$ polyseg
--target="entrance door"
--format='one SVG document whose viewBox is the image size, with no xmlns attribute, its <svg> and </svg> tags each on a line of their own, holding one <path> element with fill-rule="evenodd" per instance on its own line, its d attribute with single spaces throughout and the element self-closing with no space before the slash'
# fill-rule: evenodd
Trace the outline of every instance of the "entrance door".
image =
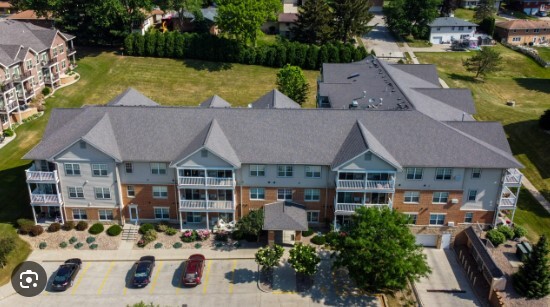
<svg viewBox="0 0 550 307">
<path fill-rule="evenodd" d="M 442 235 L 441 248 L 446 249 L 450 248 L 451 234 L 449 233 L 445 233 L 443 234 Z"/>
<path fill-rule="evenodd" d="M 139 218 L 138 213 L 138 207 L 135 205 L 132 205 L 130 206 L 129 207 L 130 220 L 132 221 L 138 221 Z"/>
</svg>

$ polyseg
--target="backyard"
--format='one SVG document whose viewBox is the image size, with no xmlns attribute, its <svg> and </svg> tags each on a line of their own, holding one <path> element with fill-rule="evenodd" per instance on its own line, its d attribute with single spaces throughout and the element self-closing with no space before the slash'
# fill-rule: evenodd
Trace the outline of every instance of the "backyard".
<svg viewBox="0 0 550 307">
<path fill-rule="evenodd" d="M 79 50 L 78 54 L 81 58 L 78 62 L 77 72 L 81 75 L 80 80 L 75 84 L 57 91 L 54 96 L 46 101 L 46 115 L 16 128 L 17 138 L 0 150 L 0 203 L 3 207 L 0 211 L 0 235 L 15 236 L 15 231 L 11 223 L 21 216 L 31 217 L 24 174 L 24 170 L 29 167 L 30 161 L 21 160 L 22 156 L 38 143 L 44 130 L 52 108 L 73 108 L 88 104 L 104 104 L 131 86 L 162 105 L 197 105 L 210 96 L 217 94 L 235 106 L 244 107 L 275 87 L 277 69 L 258 66 L 206 62 L 202 61 L 128 57 L 118 55 L 111 51 Z M 12 253 L 8 267 L 0 270 L 0 285 L 8 281 L 10 272 L 14 265 L 26 258 L 30 251 L 29 245 L 19 239 L 17 252 Z M 311 90 L 305 107 L 315 107 L 315 81 L 319 73 L 315 71 L 305 71 Z"/>
<path fill-rule="evenodd" d="M 538 119 L 545 110 L 550 109 L 550 69 L 544 69 L 528 57 L 497 44 L 494 48 L 502 54 L 502 71 L 489 75 L 484 82 L 475 81 L 472 73 L 466 72 L 462 65 L 462 60 L 470 57 L 473 53 L 462 52 L 434 53 L 415 53 L 421 63 L 428 63 L 436 65 L 441 78 L 445 80 L 450 87 L 467 88 L 471 89 L 476 105 L 477 110 L 476 119 L 488 121 L 500 121 L 504 126 L 510 145 L 515 156 L 525 167 L 521 170 L 534 185 L 550 200 L 550 135 L 538 129 Z M 531 240 L 537 235 L 544 233 L 550 236 L 550 214 L 525 193 L 521 193 L 519 208 L 516 213 L 516 221 L 531 230 Z M 509 107 L 504 104 L 511 99 L 516 102 L 516 107 Z"/>
</svg>

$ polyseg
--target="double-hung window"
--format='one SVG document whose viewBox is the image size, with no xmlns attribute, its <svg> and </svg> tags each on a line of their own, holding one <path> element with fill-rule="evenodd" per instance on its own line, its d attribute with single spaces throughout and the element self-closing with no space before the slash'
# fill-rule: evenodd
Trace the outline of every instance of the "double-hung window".
<svg viewBox="0 0 550 307">
<path fill-rule="evenodd" d="M 83 187 L 68 187 L 68 190 L 69 198 L 84 198 Z"/>
<path fill-rule="evenodd" d="M 404 203 L 419 203 L 420 192 L 418 191 L 405 191 L 404 196 Z"/>
<path fill-rule="evenodd" d="M 407 215 L 408 220 L 408 224 L 415 224 L 417 223 L 417 219 L 418 215 L 417 213 L 405 213 L 406 217 Z"/>
<path fill-rule="evenodd" d="M 153 186 L 152 191 L 153 189 L 153 198 L 166 198 L 168 197 L 168 193 L 167 186 Z"/>
<path fill-rule="evenodd" d="M 80 169 L 80 165 L 77 163 L 65 163 L 64 165 L 65 173 L 66 175 L 71 176 L 76 176 L 81 174 Z"/>
<path fill-rule="evenodd" d="M 128 173 L 133 173 L 133 164 L 130 162 L 126 162 L 125 165 L 125 172 Z"/>
<path fill-rule="evenodd" d="M 76 220 L 85 220 L 89 217 L 87 217 L 87 213 L 85 209 L 72 209 L 73 215 L 73 219 Z"/>
<path fill-rule="evenodd" d="M 127 188 L 127 197 L 131 197 L 131 198 L 135 197 L 135 189 L 133 185 L 128 185 Z"/>
<path fill-rule="evenodd" d="M 476 201 L 477 195 L 477 190 L 469 190 L 468 195 L 468 201 Z"/>
<path fill-rule="evenodd" d="M 107 176 L 108 169 L 107 168 L 107 164 L 92 164 L 92 175 L 95 176 Z"/>
<path fill-rule="evenodd" d="M 423 175 L 423 169 L 421 168 L 407 168 L 406 171 L 406 179 L 411 180 L 421 180 Z"/>
<path fill-rule="evenodd" d="M 308 223 L 318 223 L 319 221 L 319 211 L 306 211 L 307 215 L 307 219 Z"/>
<path fill-rule="evenodd" d="M 98 199 L 111 199 L 110 189 L 107 187 L 96 187 L 94 188 L 95 198 Z"/>
<path fill-rule="evenodd" d="M 432 203 L 437 204 L 445 204 L 448 202 L 449 192 L 434 192 L 433 194 Z"/>
<path fill-rule="evenodd" d="M 473 170 L 472 168 L 472 173 L 471 178 L 474 179 L 479 179 L 481 176 L 481 169 L 479 168 L 474 168 Z"/>
<path fill-rule="evenodd" d="M 305 166 L 305 177 L 308 178 L 321 178 L 321 166 Z"/>
<path fill-rule="evenodd" d="M 469 212 L 465 213 L 464 223 L 472 223 L 473 221 L 473 212 Z"/>
<path fill-rule="evenodd" d="M 104 221 L 113 220 L 113 210 L 109 209 L 100 209 L 99 212 L 99 219 L 100 221 Z"/>
<path fill-rule="evenodd" d="M 31 70 L 33 67 L 33 63 L 32 59 L 29 59 L 25 61 L 26 70 Z"/>
<path fill-rule="evenodd" d="M 250 191 L 250 199 L 253 200 L 261 200 L 265 199 L 265 189 L 263 188 L 251 188 Z"/>
<path fill-rule="evenodd" d="M 445 219 L 445 214 L 440 214 L 434 213 L 436 214 L 430 214 L 430 219 L 429 224 L 432 225 L 437 225 L 439 226 L 444 225 Z"/>
<path fill-rule="evenodd" d="M 291 165 L 278 165 L 278 177 L 293 177 L 293 166 Z"/>
<path fill-rule="evenodd" d="M 438 180 L 451 180 L 452 176 L 452 173 L 453 169 L 451 168 L 437 168 L 436 171 L 436 175 L 435 179 Z"/>
<path fill-rule="evenodd" d="M 304 194 L 304 200 L 307 201 L 319 201 L 320 199 L 320 190 L 318 189 L 305 189 Z"/>
<path fill-rule="evenodd" d="M 265 175 L 265 165 L 250 165 L 250 176 L 253 177 L 264 177 Z"/>
<path fill-rule="evenodd" d="M 277 200 L 292 200 L 292 190 L 290 189 L 278 189 L 277 198 Z"/>
<path fill-rule="evenodd" d="M 152 174 L 158 175 L 162 175 L 166 174 L 166 163 L 150 163 L 151 171 Z"/>
<path fill-rule="evenodd" d="M 154 209 L 155 219 L 169 219 L 169 208 L 167 207 L 155 207 Z"/>
</svg>

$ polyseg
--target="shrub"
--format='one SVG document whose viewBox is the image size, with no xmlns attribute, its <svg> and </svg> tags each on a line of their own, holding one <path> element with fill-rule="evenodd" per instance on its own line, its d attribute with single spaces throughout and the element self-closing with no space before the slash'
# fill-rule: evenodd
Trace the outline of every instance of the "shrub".
<svg viewBox="0 0 550 307">
<path fill-rule="evenodd" d="M 547 109 L 540 117 L 539 121 L 539 125 L 542 130 L 550 130 L 550 109 Z"/>
<path fill-rule="evenodd" d="M 155 228 L 154 225 L 147 223 L 140 225 L 139 231 L 141 234 L 145 234 L 148 230 L 153 230 Z"/>
<path fill-rule="evenodd" d="M 505 237 L 506 239 L 510 240 L 514 238 L 514 230 L 510 227 L 503 225 L 501 225 L 497 227 L 497 230 L 502 233 Z"/>
<path fill-rule="evenodd" d="M 18 219 L 17 222 L 17 224 L 19 228 L 19 232 L 22 234 L 28 234 L 31 230 L 34 225 L 35 227 L 35 225 L 34 221 L 27 219 Z"/>
<path fill-rule="evenodd" d="M 237 229 L 238 230 L 233 231 L 231 234 L 231 238 L 234 240 L 242 240 L 244 236 L 243 232 Z"/>
<path fill-rule="evenodd" d="M 162 224 L 157 224 L 156 227 L 155 226 L 157 232 L 166 232 L 166 231 L 169 227 L 168 225 L 164 224 L 160 223 Z"/>
<path fill-rule="evenodd" d="M 59 244 L 59 245 L 61 248 L 65 248 L 69 245 L 64 241 Z"/>
<path fill-rule="evenodd" d="M 9 137 L 13 136 L 15 134 L 13 130 L 10 128 L 7 129 L 3 131 L 4 136 Z"/>
<path fill-rule="evenodd" d="M 106 232 L 109 236 L 118 236 L 122 231 L 122 227 L 119 225 L 116 224 L 109 227 Z"/>
<path fill-rule="evenodd" d="M 92 236 L 88 237 L 87 236 L 86 241 L 89 245 L 90 244 L 96 241 L 96 238 L 94 237 L 90 237 Z"/>
<path fill-rule="evenodd" d="M 184 242 L 188 243 L 196 241 L 197 237 L 198 236 L 196 231 L 194 230 L 187 230 L 185 231 L 184 231 L 181 237 L 181 240 Z"/>
<path fill-rule="evenodd" d="M 69 240 L 69 244 L 73 244 L 79 240 L 77 238 L 73 236 L 73 238 L 72 236 Z"/>
<path fill-rule="evenodd" d="M 39 249 L 45 249 L 47 247 L 47 243 L 46 242 L 42 242 L 40 243 L 39 244 Z"/>
<path fill-rule="evenodd" d="M 129 35 L 124 39 L 124 49 L 128 56 L 129 55 L 134 55 L 134 40 L 135 33 L 133 33 Z"/>
<path fill-rule="evenodd" d="M 199 230 L 195 233 L 197 233 L 197 237 L 196 240 L 200 241 L 204 241 L 208 239 L 209 238 L 211 233 L 210 232 L 209 230 Z"/>
<path fill-rule="evenodd" d="M 200 249 L 202 246 L 202 244 L 198 243 L 197 243 L 193 246 L 197 249 Z"/>
<path fill-rule="evenodd" d="M 515 226 L 514 227 L 514 238 L 519 238 L 523 237 L 527 235 L 527 231 L 524 227 L 517 225 Z"/>
<path fill-rule="evenodd" d="M 170 227 L 169 227 L 165 230 L 165 234 L 171 236 L 175 235 L 175 234 L 179 231 L 174 228 Z"/>
<path fill-rule="evenodd" d="M 335 246 L 335 245 L 337 241 L 341 236 L 340 233 L 333 231 L 331 231 L 325 235 L 325 243 L 331 246 Z"/>
<path fill-rule="evenodd" d="M 162 248 L 163 244 L 159 242 L 155 244 L 154 247 L 155 249 L 159 249 Z"/>
<path fill-rule="evenodd" d="M 69 221 L 65 222 L 62 228 L 67 231 L 73 230 L 76 226 L 75 222 L 73 221 Z"/>
<path fill-rule="evenodd" d="M 94 250 L 98 248 L 98 244 L 92 244 L 88 247 L 92 250 Z"/>
<path fill-rule="evenodd" d="M 84 221 L 79 221 L 76 225 L 76 229 L 79 231 L 83 231 L 87 229 L 88 227 L 88 223 Z"/>
<path fill-rule="evenodd" d="M 505 235 L 501 232 L 495 229 L 491 229 L 493 230 L 488 231 L 486 236 L 487 238 L 495 247 L 501 244 L 506 241 L 506 239 Z"/>
<path fill-rule="evenodd" d="M 325 243 L 325 237 L 321 235 L 316 235 L 311 239 L 311 243 L 318 245 L 324 245 Z"/>
<path fill-rule="evenodd" d="M 95 235 L 99 234 L 104 231 L 104 225 L 100 223 L 95 223 L 89 228 L 88 232 Z"/>
<path fill-rule="evenodd" d="M 37 236 L 41 235 L 44 231 L 44 229 L 43 227 L 39 225 L 34 225 L 36 226 L 32 226 L 29 232 L 32 236 Z"/>
<path fill-rule="evenodd" d="M 314 232 L 314 230 L 310 229 L 306 230 L 308 231 L 303 231 L 302 234 L 302 236 L 307 237 L 311 236 Z"/>
<path fill-rule="evenodd" d="M 229 238 L 229 234 L 226 232 L 223 231 L 216 233 L 215 238 L 216 241 L 227 242 Z"/>
<path fill-rule="evenodd" d="M 79 242 L 73 246 L 77 249 L 81 249 L 79 248 L 83 247 L 84 244 L 80 242 Z"/>
<path fill-rule="evenodd" d="M 135 35 L 134 46 L 134 51 L 135 55 L 139 56 L 143 56 L 144 55 L 145 45 L 145 39 L 143 35 Z"/>
<path fill-rule="evenodd" d="M 60 230 L 61 228 L 61 224 L 59 223 L 53 223 L 48 226 L 48 232 L 56 232 Z"/>
<path fill-rule="evenodd" d="M 147 244 L 157 239 L 157 232 L 153 229 L 149 229 L 151 230 L 147 230 L 147 231 L 143 236 L 142 238 L 146 243 Z"/>
<path fill-rule="evenodd" d="M 51 92 L 51 88 L 49 87 L 44 87 L 42 90 L 42 94 L 45 96 L 49 95 Z"/>
<path fill-rule="evenodd" d="M 181 242 L 177 242 L 173 244 L 173 248 L 176 249 L 178 249 L 182 247 L 183 245 Z"/>
<path fill-rule="evenodd" d="M 279 262 L 284 253 L 284 248 L 278 245 L 274 245 L 273 247 L 266 247 L 258 249 L 255 255 L 255 259 L 256 263 L 262 267 L 262 270 L 267 270 L 271 269 L 276 266 Z"/>
<path fill-rule="evenodd" d="M 145 240 L 141 239 L 139 241 L 138 239 L 137 246 L 140 247 L 144 247 L 147 243 L 146 244 Z"/>
<path fill-rule="evenodd" d="M 157 32 L 156 37 L 156 47 L 155 49 L 157 58 L 158 57 L 164 57 L 165 55 L 165 44 L 166 36 L 168 36 L 160 32 Z"/>
</svg>

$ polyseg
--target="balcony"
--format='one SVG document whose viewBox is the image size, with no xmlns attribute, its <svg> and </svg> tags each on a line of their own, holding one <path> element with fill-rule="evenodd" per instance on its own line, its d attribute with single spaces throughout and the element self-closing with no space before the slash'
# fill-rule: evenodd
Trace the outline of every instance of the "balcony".
<svg viewBox="0 0 550 307">
<path fill-rule="evenodd" d="M 357 209 L 361 207 L 365 207 L 369 208 L 372 207 L 381 209 L 382 208 L 386 207 L 391 208 L 392 204 L 391 200 L 389 200 L 388 204 L 371 204 L 349 203 L 337 203 L 335 209 L 335 213 L 338 214 L 353 214 Z"/>
<path fill-rule="evenodd" d="M 180 211 L 202 211 L 200 212 L 210 211 L 214 212 L 221 211 L 234 211 L 233 201 L 217 201 L 195 200 L 180 200 Z"/>
<path fill-rule="evenodd" d="M 68 56 L 72 55 L 76 53 L 76 49 L 72 48 L 68 48 L 67 50 L 67 54 Z"/>
<path fill-rule="evenodd" d="M 50 83 L 50 84 L 55 82 L 59 80 L 59 74 L 55 73 L 50 74 L 44 76 L 44 80 L 46 83 Z"/>
<path fill-rule="evenodd" d="M 12 81 L 4 81 L 4 84 L 0 85 L 0 93 L 4 93 L 9 91 L 15 88 L 15 87 Z"/>
<path fill-rule="evenodd" d="M 393 178 L 390 180 L 347 180 L 337 179 L 336 183 L 338 189 L 349 190 L 355 190 L 386 191 L 395 191 L 395 182 Z"/>
<path fill-rule="evenodd" d="M 30 91 L 21 92 L 17 92 L 17 96 L 19 100 L 19 101 L 26 102 L 34 96 L 35 94 L 34 90 L 28 90 Z"/>
<path fill-rule="evenodd" d="M 47 205 L 58 204 L 62 204 L 62 200 L 60 195 L 58 194 L 38 194 L 33 192 L 31 195 L 31 205 Z"/>
<path fill-rule="evenodd" d="M 20 73 L 20 74 L 16 76 L 16 75 L 13 76 L 13 80 L 20 83 L 26 81 L 31 78 L 33 77 L 32 72 L 30 71 L 25 71 L 27 72 Z"/>
<path fill-rule="evenodd" d="M 9 100 L 7 104 L 1 104 L 0 102 L 0 112 L 4 112 L 8 113 L 16 109 L 19 105 L 17 102 L 12 99 L 10 100 Z"/>
<path fill-rule="evenodd" d="M 58 61 L 57 56 L 56 56 L 52 58 L 47 61 L 41 61 L 41 65 L 44 67 L 49 67 L 53 66 L 58 63 Z"/>
<path fill-rule="evenodd" d="M 515 194 L 508 187 L 504 186 L 502 190 L 500 199 L 499 202 L 499 206 L 498 204 L 499 209 L 514 209 L 516 206 L 517 202 L 517 198 Z"/>
<path fill-rule="evenodd" d="M 57 170 L 51 171 L 52 172 L 41 171 L 37 171 L 34 165 L 33 166 L 25 171 L 26 173 L 26 181 L 30 183 L 55 183 L 59 182 L 59 178 L 58 175 Z"/>
<path fill-rule="evenodd" d="M 518 187 L 521 185 L 522 175 L 523 174 L 516 169 L 512 168 L 506 170 L 506 172 L 503 179 L 503 184 L 507 186 L 511 186 Z"/>
<path fill-rule="evenodd" d="M 180 186 L 198 186 L 219 187 L 234 187 L 234 183 L 233 178 L 206 177 L 179 177 L 178 180 Z"/>
</svg>

